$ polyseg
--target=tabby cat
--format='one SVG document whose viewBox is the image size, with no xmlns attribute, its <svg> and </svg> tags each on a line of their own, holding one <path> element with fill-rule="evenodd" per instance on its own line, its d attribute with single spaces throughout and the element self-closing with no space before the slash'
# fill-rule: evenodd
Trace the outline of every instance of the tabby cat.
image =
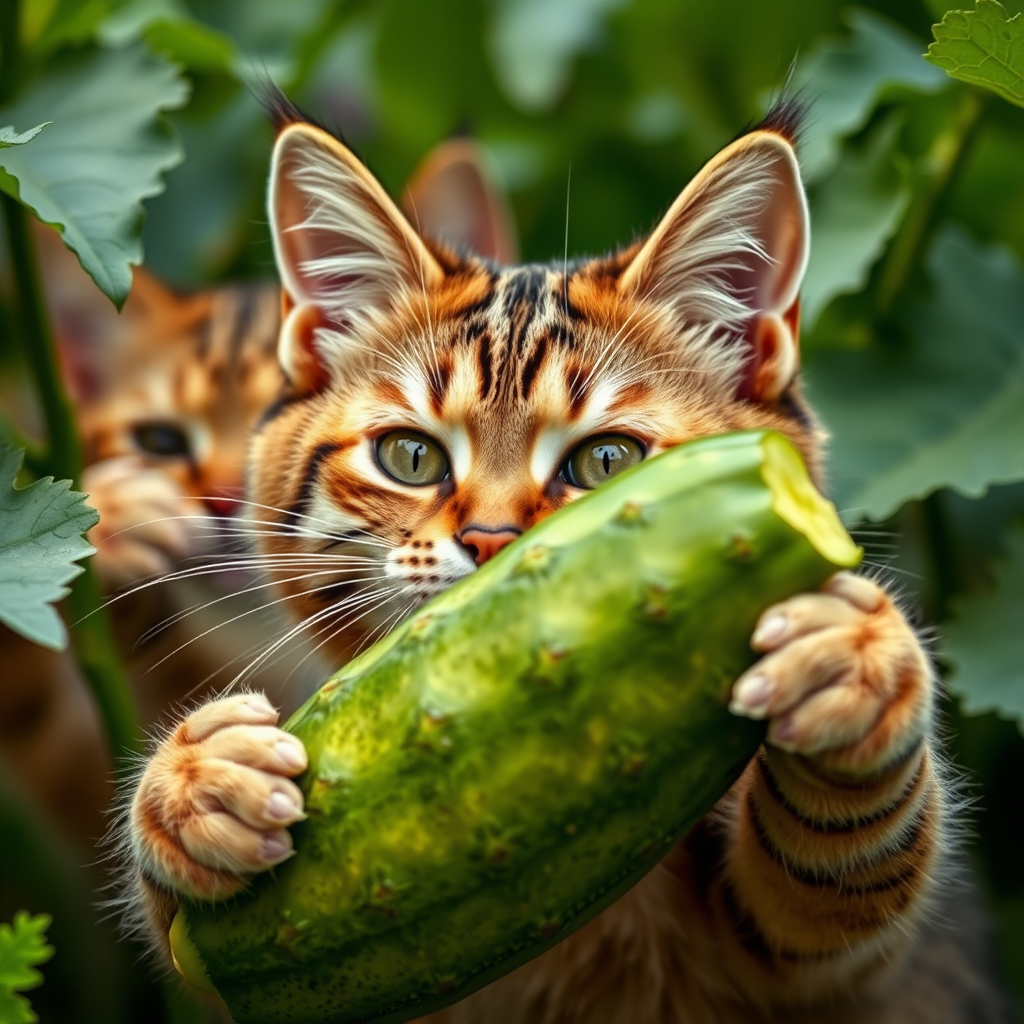
<svg viewBox="0 0 1024 1024">
<path fill-rule="evenodd" d="M 551 265 L 501 266 L 421 237 L 350 150 L 281 101 L 270 183 L 270 217 L 285 308 L 279 350 L 288 388 L 253 436 L 249 468 L 249 496 L 275 511 L 276 528 L 257 539 L 267 557 L 310 565 L 308 578 L 286 568 L 271 572 L 292 610 L 339 664 L 428 598 L 463 578 L 539 520 L 639 460 L 696 437 L 737 429 L 774 428 L 791 437 L 820 481 L 824 470 L 824 435 L 801 395 L 798 373 L 799 288 L 809 255 L 808 214 L 795 154 L 797 111 L 787 103 L 712 159 L 687 186 L 649 237 L 612 256 Z M 732 687 L 732 712 L 768 722 L 768 740 L 717 808 L 647 877 L 596 919 L 541 957 L 429 1019 L 438 1022 L 610 1022 L 889 1021 L 984 1021 L 1000 1019 L 1000 1001 L 987 986 L 974 933 L 946 929 L 953 799 L 934 736 L 935 679 L 926 654 L 893 598 L 872 579 L 841 572 L 821 589 L 766 610 L 750 642 L 764 656 Z M 302 796 L 292 780 L 307 764 L 300 742 L 275 728 L 278 713 L 263 695 L 246 692 L 203 704 L 168 733 L 144 768 L 125 824 L 137 909 L 161 944 L 179 898 L 224 899 L 293 852 L 287 827 L 303 817 Z"/>
</svg>

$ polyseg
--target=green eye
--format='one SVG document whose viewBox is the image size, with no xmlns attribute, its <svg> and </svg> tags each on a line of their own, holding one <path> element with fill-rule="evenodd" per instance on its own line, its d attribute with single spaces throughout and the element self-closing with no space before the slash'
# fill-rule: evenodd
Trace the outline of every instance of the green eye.
<svg viewBox="0 0 1024 1024">
<path fill-rule="evenodd" d="M 596 436 L 581 443 L 570 455 L 562 471 L 563 478 L 573 486 L 584 489 L 592 489 L 623 471 L 639 463 L 644 457 L 644 448 L 636 441 L 620 435 L 609 434 Z"/>
<path fill-rule="evenodd" d="M 426 435 L 413 430 L 395 430 L 381 437 L 377 442 L 376 451 L 379 464 L 385 473 L 401 483 L 416 486 L 435 484 L 446 478 L 449 471 L 448 459 L 439 443 Z"/>
<path fill-rule="evenodd" d="M 164 457 L 177 457 L 188 456 L 191 450 L 188 438 L 183 430 L 175 423 L 154 421 L 137 425 L 132 432 L 134 442 L 142 451 Z"/>
</svg>

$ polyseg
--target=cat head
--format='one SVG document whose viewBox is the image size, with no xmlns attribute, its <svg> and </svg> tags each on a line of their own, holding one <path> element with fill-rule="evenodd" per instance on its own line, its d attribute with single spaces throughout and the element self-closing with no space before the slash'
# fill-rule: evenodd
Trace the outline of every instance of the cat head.
<svg viewBox="0 0 1024 1024">
<path fill-rule="evenodd" d="M 260 540 L 267 563 L 319 554 L 314 577 L 281 581 L 292 606 L 338 661 L 423 601 L 463 577 L 534 523 L 640 459 L 696 437 L 739 429 L 770 427 L 788 433 L 817 472 L 821 438 L 798 393 L 798 293 L 808 254 L 808 215 L 795 155 L 791 117 L 783 110 L 715 155 L 684 190 L 649 237 L 610 257 L 504 268 L 420 235 L 362 163 L 333 136 L 286 111 L 275 147 L 270 184 L 270 218 L 286 313 L 278 346 L 288 394 L 255 434 L 249 468 L 252 499 L 279 511 L 280 530 Z"/>
</svg>

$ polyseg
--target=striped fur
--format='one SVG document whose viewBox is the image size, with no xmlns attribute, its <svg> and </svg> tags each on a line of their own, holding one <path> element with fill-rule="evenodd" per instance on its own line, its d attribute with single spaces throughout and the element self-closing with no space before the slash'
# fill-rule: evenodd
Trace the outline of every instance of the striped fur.
<svg viewBox="0 0 1024 1024">
<path fill-rule="evenodd" d="M 650 455 L 696 436 L 769 426 L 790 436 L 820 479 L 824 437 L 801 396 L 798 375 L 799 284 L 807 259 L 807 215 L 786 117 L 776 118 L 731 144 L 696 177 L 649 239 L 612 256 L 563 264 L 502 267 L 419 238 L 358 160 L 337 140 L 286 111 L 275 153 L 270 205 L 286 310 L 279 350 L 289 378 L 286 394 L 253 435 L 249 494 L 276 513 L 260 547 L 270 556 L 307 558 L 319 566 L 315 579 L 277 571 L 277 585 L 300 624 L 335 662 L 347 659 L 422 602 L 475 570 L 469 533 L 515 536 L 580 494 L 559 470 L 582 440 L 606 433 L 629 435 Z M 926 985 L 912 971 L 934 970 L 939 942 L 928 920 L 946 873 L 950 798 L 932 735 L 933 673 L 915 635 L 890 597 L 870 580 L 840 574 L 818 594 L 800 596 L 766 612 L 751 643 L 765 655 L 733 688 L 733 711 L 769 721 L 769 741 L 713 813 L 629 894 L 555 949 L 432 1019 L 438 1022 L 718 1022 L 781 1019 L 856 1021 L 962 1020 L 942 1013 L 964 1001 L 926 1010 L 904 994 L 984 985 L 968 968 Z M 251 874 L 291 854 L 286 824 L 301 817 L 301 800 L 277 817 L 259 802 L 298 771 L 270 760 L 252 722 L 273 723 L 273 711 L 231 698 L 202 708 L 202 741 L 168 738 L 143 776 L 132 810 L 140 892 L 159 934 L 180 890 L 212 897 L 238 890 Z M 381 471 L 375 440 L 400 427 L 435 438 L 447 454 L 451 473 L 433 486 L 406 486 Z M 248 771 L 255 796 L 233 795 L 215 841 L 196 839 L 219 756 L 230 756 Z"/>
</svg>

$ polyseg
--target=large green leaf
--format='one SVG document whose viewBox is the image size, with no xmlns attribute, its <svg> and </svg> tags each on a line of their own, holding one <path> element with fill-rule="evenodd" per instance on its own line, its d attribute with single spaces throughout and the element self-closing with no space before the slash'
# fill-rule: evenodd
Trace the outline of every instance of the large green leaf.
<svg viewBox="0 0 1024 1024">
<path fill-rule="evenodd" d="M 860 291 L 866 285 L 869 272 L 897 227 L 910 198 L 910 185 L 899 155 L 897 139 L 902 118 L 894 114 L 876 133 L 864 150 L 847 156 L 832 175 L 823 180 L 811 191 L 810 200 L 813 227 L 811 257 L 802 290 L 801 308 L 806 328 L 811 329 L 822 309 L 837 295 Z"/>
<path fill-rule="evenodd" d="M 811 117 L 800 149 L 801 163 L 807 181 L 817 180 L 831 171 L 838 162 L 840 141 L 864 126 L 884 92 L 892 86 L 933 94 L 946 86 L 948 79 L 920 59 L 920 43 L 903 29 L 877 14 L 853 8 L 846 16 L 852 34 L 846 39 L 827 39 L 812 50 L 798 65 L 797 82 L 812 100 Z"/>
<path fill-rule="evenodd" d="M 26 911 L 17 911 L 12 924 L 0 923 L 0 1023 L 5 1024 L 34 1024 L 39 1018 L 32 1010 L 27 999 L 17 994 L 38 987 L 43 981 L 43 975 L 35 968 L 53 957 L 54 949 L 46 943 L 45 933 L 52 921 L 48 915 L 31 916 Z"/>
<path fill-rule="evenodd" d="M 74 562 L 94 553 L 94 549 L 82 535 L 99 521 L 99 514 L 84 503 L 85 495 L 71 489 L 71 481 L 40 480 L 23 489 L 15 489 L 14 481 L 22 460 L 21 453 L 0 447 L 0 621 L 34 642 L 58 650 L 66 646 L 67 634 L 63 622 L 52 605 L 68 593 L 67 584 L 84 570 Z"/>
<path fill-rule="evenodd" d="M 993 483 L 1024 479 L 1024 267 L 1005 248 L 980 246 L 959 229 L 949 226 L 939 235 L 929 260 L 934 292 L 927 301 L 918 301 L 901 311 L 907 336 L 905 345 L 876 345 L 864 351 L 809 351 L 806 371 L 811 399 L 834 434 L 830 462 L 834 499 L 847 518 L 885 519 L 904 502 L 947 486 L 969 496 L 981 495 Z"/>
<path fill-rule="evenodd" d="M 933 29 L 935 40 L 928 48 L 925 58 L 954 78 L 990 89 L 1017 106 L 1024 106 L 1024 17 L 1019 13 L 1011 17 L 998 0 L 976 0 L 974 11 L 949 11 Z"/>
<path fill-rule="evenodd" d="M 995 710 L 1004 716 L 1013 716 L 1024 727 L 1024 579 L 1024 527 L 1018 526 L 1007 538 L 1005 559 L 996 566 L 994 585 L 986 594 L 957 601 L 953 620 L 944 625 L 943 654 L 952 667 L 948 685 L 961 696 L 963 709 L 970 714 Z"/>
<path fill-rule="evenodd" d="M 189 88 L 174 66 L 139 45 L 121 51 L 93 50 L 55 62 L 11 106 L 0 112 L 0 123 L 34 124 L 47 119 L 53 122 L 31 145 L 0 151 L 0 188 L 27 205 L 41 220 L 61 229 L 66 244 L 73 250 L 95 283 L 120 307 L 131 285 L 131 265 L 141 262 L 142 199 L 162 191 L 162 173 L 183 159 L 181 145 L 159 112 L 184 104 Z"/>
</svg>

